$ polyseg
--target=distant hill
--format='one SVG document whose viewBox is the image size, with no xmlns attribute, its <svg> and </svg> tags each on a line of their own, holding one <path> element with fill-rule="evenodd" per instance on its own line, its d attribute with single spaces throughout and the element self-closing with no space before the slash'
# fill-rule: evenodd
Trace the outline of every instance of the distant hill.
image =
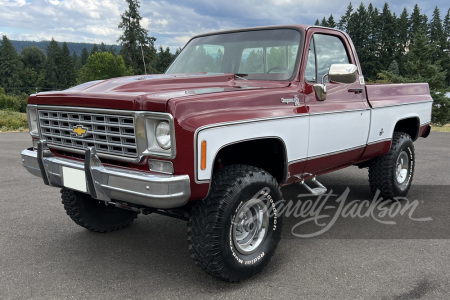
<svg viewBox="0 0 450 300">
<path fill-rule="evenodd" d="M 38 42 L 34 41 L 21 41 L 11 40 L 11 42 L 15 48 L 20 55 L 21 50 L 26 47 L 35 46 L 41 49 L 46 53 L 46 48 L 50 41 L 42 41 Z M 86 48 L 90 52 L 94 45 L 90 43 L 82 43 L 66 42 L 71 55 L 75 52 L 79 56 L 80 56 L 83 48 Z M 109 50 L 111 46 L 115 49 L 117 54 L 120 51 L 121 47 L 117 45 L 106 45 L 106 48 Z M 59 46 L 62 47 L 63 42 L 58 42 Z M 97 45 L 98 47 L 101 45 Z M 0 43 L 1 45 L 1 40 Z"/>
</svg>

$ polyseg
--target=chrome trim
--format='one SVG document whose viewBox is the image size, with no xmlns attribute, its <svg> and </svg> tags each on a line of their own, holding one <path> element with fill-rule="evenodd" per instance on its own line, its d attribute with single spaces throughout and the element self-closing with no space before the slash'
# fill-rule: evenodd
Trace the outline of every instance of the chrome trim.
<svg viewBox="0 0 450 300">
<path fill-rule="evenodd" d="M 29 129 L 29 132 L 32 137 L 39 138 L 40 136 L 39 117 L 37 109 L 37 105 L 32 104 L 28 104 L 26 108 L 28 125 Z M 34 110 L 34 112 L 36 115 L 36 126 L 37 134 L 34 134 L 32 128 L 32 122 L 30 118 L 30 110 Z"/>
<path fill-rule="evenodd" d="M 371 145 L 380 143 L 388 141 L 392 141 L 392 138 L 386 138 L 384 139 L 378 140 L 367 143 L 367 145 Z"/>
<path fill-rule="evenodd" d="M 398 104 L 393 104 L 389 105 L 381 106 L 372 107 L 371 109 L 379 109 L 391 107 L 397 106 L 410 105 L 418 104 L 429 103 L 433 103 L 433 101 L 427 100 L 425 101 L 413 102 L 409 102 Z M 369 101 L 370 103 L 370 98 Z M 380 101 L 382 101 L 381 99 Z M 387 101 L 389 101 L 388 99 Z"/>
<path fill-rule="evenodd" d="M 62 168 L 67 167 L 79 170 L 84 170 L 86 177 L 87 191 L 93 198 L 108 202 L 115 202 L 112 200 L 117 200 L 153 208 L 163 209 L 180 207 L 186 204 L 191 194 L 190 187 L 190 179 L 188 175 L 180 175 L 174 176 L 170 175 L 156 174 L 103 166 L 94 149 L 88 149 L 86 152 L 86 158 L 84 162 L 77 161 L 53 156 L 46 145 L 45 141 L 41 141 L 38 145 L 41 151 L 33 151 L 32 148 L 23 150 L 21 153 L 23 165 L 31 174 L 43 178 L 45 184 L 56 187 L 64 187 L 64 181 Z"/>
<path fill-rule="evenodd" d="M 366 144 L 364 144 L 362 145 L 353 147 L 340 150 L 326 153 L 314 156 L 307 157 L 307 160 L 310 160 L 324 157 L 338 154 L 355 150 L 360 149 L 366 147 Z"/>
<path fill-rule="evenodd" d="M 301 158 L 303 159 L 299 159 L 291 161 L 288 162 L 288 166 L 292 165 L 293 164 L 299 163 L 307 161 L 307 158 Z"/>
<path fill-rule="evenodd" d="M 174 120 L 172 114 L 158 112 L 136 111 L 125 110 L 105 109 L 83 107 L 59 106 L 37 105 L 37 110 L 54 110 L 52 111 L 64 110 L 83 113 L 120 115 L 125 116 L 130 116 L 134 118 L 134 125 L 137 153 L 137 157 L 129 157 L 104 153 L 97 153 L 97 157 L 132 163 L 138 163 L 146 156 L 172 159 L 176 157 L 176 140 L 175 135 Z M 164 151 L 157 152 L 149 150 L 148 140 L 149 134 L 152 134 L 147 125 L 146 119 L 162 120 L 169 121 L 171 132 L 172 145 L 170 152 L 164 153 Z M 49 148 L 80 154 L 84 154 L 86 150 L 66 147 L 62 145 L 51 145 L 50 143 Z"/>
<path fill-rule="evenodd" d="M 338 113 L 353 112 L 364 111 L 371 110 L 370 106 L 365 108 L 349 110 L 339 110 L 323 112 L 315 113 L 310 113 L 309 115 L 311 116 L 322 115 Z"/>
</svg>

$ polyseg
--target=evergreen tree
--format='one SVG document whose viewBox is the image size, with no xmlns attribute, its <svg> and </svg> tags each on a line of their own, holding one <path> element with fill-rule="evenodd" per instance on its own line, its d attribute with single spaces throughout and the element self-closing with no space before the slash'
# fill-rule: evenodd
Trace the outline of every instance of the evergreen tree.
<svg viewBox="0 0 450 300">
<path fill-rule="evenodd" d="M 448 9 L 447 13 L 444 19 L 444 24 L 443 28 L 444 32 L 444 36 L 446 41 L 444 48 L 444 53 L 446 54 L 443 59 L 441 63 L 443 67 L 444 70 L 447 70 L 446 81 L 446 85 L 450 87 L 450 9 Z"/>
<path fill-rule="evenodd" d="M 89 55 L 92 55 L 99 52 L 99 48 L 98 48 L 97 44 L 94 43 L 93 47 L 90 52 Z"/>
<path fill-rule="evenodd" d="M 422 15 L 419 7 L 418 4 L 415 4 L 413 11 L 410 17 L 410 37 L 413 37 L 413 35 L 420 31 L 426 33 L 427 31 L 427 17 L 424 15 Z"/>
<path fill-rule="evenodd" d="M 390 64 L 388 68 L 388 71 L 396 76 L 397 76 L 401 75 L 399 73 L 399 66 L 396 60 L 393 60 Z"/>
<path fill-rule="evenodd" d="M 62 85 L 59 80 L 59 71 L 58 67 L 61 65 L 61 61 L 62 51 L 57 42 L 52 38 L 52 39 L 47 47 L 47 57 L 45 65 L 45 84 L 47 88 L 52 89 L 61 89 Z"/>
<path fill-rule="evenodd" d="M 320 26 L 320 23 L 318 19 L 317 18 L 314 24 L 314 25 L 319 26 Z"/>
<path fill-rule="evenodd" d="M 407 56 L 407 62 L 406 66 L 407 72 L 407 77 L 413 79 L 417 82 L 428 82 L 431 89 L 439 89 L 444 88 L 444 85 L 446 73 L 438 62 L 433 63 L 431 60 L 436 50 L 433 44 L 429 43 L 427 35 L 422 30 L 414 34 L 413 38 L 415 42 L 410 47 Z"/>
<path fill-rule="evenodd" d="M 164 51 L 161 45 L 159 48 L 159 50 L 157 57 L 156 70 L 160 73 L 164 73 L 171 63 L 173 59 L 173 57 L 168 46 Z"/>
<path fill-rule="evenodd" d="M 142 56 L 142 52 L 146 52 L 144 54 L 146 63 L 150 62 L 149 64 L 151 69 L 153 68 L 156 55 L 156 50 L 154 47 L 154 41 L 157 40 L 153 37 L 148 37 L 148 31 L 140 26 L 141 17 L 138 11 L 140 5 L 138 0 L 126 0 L 128 4 L 128 9 L 121 16 L 122 20 L 118 26 L 119 28 L 123 30 L 123 34 L 119 37 L 119 41 L 122 47 L 120 53 L 124 59 L 127 66 L 132 68 L 136 74 L 143 74 L 145 70 Z M 148 54 L 151 57 L 147 57 Z"/>
<path fill-rule="evenodd" d="M 432 18 L 429 27 L 430 30 L 429 33 L 430 42 L 433 43 L 436 49 L 432 58 L 432 62 L 441 61 L 445 55 L 444 51 L 446 46 L 447 40 L 443 30 L 442 21 L 440 17 L 440 9 L 436 6 L 434 10 Z"/>
<path fill-rule="evenodd" d="M 351 3 L 352 2 L 350 2 L 347 8 L 347 10 L 345 14 L 341 16 L 341 18 L 338 24 L 338 27 L 340 30 L 347 31 L 347 26 L 353 11 L 353 7 Z"/>
<path fill-rule="evenodd" d="M 102 42 L 101 43 L 99 48 L 99 52 L 108 52 L 108 51 L 105 44 Z"/>
<path fill-rule="evenodd" d="M 323 17 L 322 22 L 321 20 L 320 26 L 327 27 L 328 27 L 328 23 L 325 17 Z"/>
<path fill-rule="evenodd" d="M 395 21 L 397 16 L 391 14 L 388 3 L 384 3 L 383 10 L 380 16 L 380 31 L 381 31 L 379 43 L 380 43 L 380 52 L 379 57 L 381 65 L 385 68 L 391 63 L 394 57 L 393 56 L 395 48 L 395 44 L 396 40 L 394 35 L 394 38 L 393 35 L 396 31 Z"/>
<path fill-rule="evenodd" d="M 328 25 L 328 27 L 333 28 L 335 28 L 337 25 L 334 19 L 333 14 L 330 14 L 330 15 L 327 21 Z"/>
<path fill-rule="evenodd" d="M 60 62 L 58 66 L 59 80 L 62 89 L 63 88 L 68 88 L 76 83 L 75 70 L 73 62 L 67 45 L 64 41 L 62 49 Z"/>
<path fill-rule="evenodd" d="M 409 29 L 409 22 L 408 13 L 405 7 L 400 16 L 396 21 L 396 29 L 397 27 L 396 34 L 397 32 L 394 54 L 394 58 L 398 64 L 399 74 L 403 76 L 405 73 L 406 56 L 407 50 L 409 37 L 408 33 Z"/>
<path fill-rule="evenodd" d="M 20 58 L 11 42 L 6 35 L 3 35 L 2 42 L 0 49 L 0 85 L 8 92 L 12 91 L 17 92 L 19 88 L 22 84 L 21 76 L 23 72 L 23 65 Z"/>
<path fill-rule="evenodd" d="M 86 63 L 88 59 L 89 55 L 89 53 L 85 47 L 84 47 L 82 51 L 80 56 L 81 66 L 84 66 Z"/>
</svg>

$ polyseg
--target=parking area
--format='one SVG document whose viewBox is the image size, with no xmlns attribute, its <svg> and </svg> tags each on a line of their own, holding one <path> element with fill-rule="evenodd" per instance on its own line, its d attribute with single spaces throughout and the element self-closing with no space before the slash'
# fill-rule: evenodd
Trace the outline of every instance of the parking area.
<svg viewBox="0 0 450 300">
<path fill-rule="evenodd" d="M 312 221 L 300 228 L 297 224 L 303 220 L 293 214 L 284 221 L 283 238 L 273 259 L 262 273 L 242 283 L 232 284 L 222 282 L 208 276 L 192 262 L 187 247 L 186 222 L 157 215 L 141 216 L 129 227 L 120 231 L 104 234 L 93 233 L 78 226 L 67 216 L 61 203 L 59 190 L 44 185 L 40 179 L 31 175 L 21 166 L 20 151 L 32 144 L 28 133 L 0 133 L 0 299 L 147 299 L 153 298 L 180 299 L 231 299 L 235 298 L 340 299 L 448 299 L 450 295 L 450 240 L 448 216 L 450 212 L 450 137 L 449 133 L 434 132 L 427 138 L 416 141 L 416 164 L 413 185 L 408 196 L 409 201 L 417 201 L 417 209 L 410 215 L 411 208 L 402 215 L 367 217 L 345 215 L 337 207 L 322 211 L 323 222 L 330 225 L 333 215 L 339 215 L 329 229 L 311 238 L 301 238 L 299 232 L 316 232 L 322 228 Z M 339 196 L 349 187 L 349 194 L 345 202 L 367 200 L 374 201 L 367 184 L 367 170 L 353 167 L 320 177 L 321 182 Z M 298 201 L 305 190 L 297 184 L 282 189 L 285 200 Z M 393 220 L 395 224 L 380 223 Z"/>
</svg>

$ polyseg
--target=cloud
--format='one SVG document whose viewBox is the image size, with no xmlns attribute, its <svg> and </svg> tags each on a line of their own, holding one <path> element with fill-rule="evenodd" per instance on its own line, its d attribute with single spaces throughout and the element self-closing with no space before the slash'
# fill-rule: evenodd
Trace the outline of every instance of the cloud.
<svg viewBox="0 0 450 300">
<path fill-rule="evenodd" d="M 194 35 L 206 32 L 227 29 L 268 25 L 293 24 L 312 24 L 316 19 L 320 20 L 333 12 L 336 22 L 346 10 L 348 3 L 343 4 L 337 1 L 321 0 L 310 1 L 302 0 L 234 0 L 223 1 L 209 0 L 180 0 L 146 1 L 142 0 L 139 11 L 142 17 L 141 25 L 149 31 L 149 35 L 157 37 L 156 46 L 168 46 L 174 49 L 181 46 Z M 115 44 L 122 31 L 118 27 L 120 16 L 127 8 L 126 1 L 119 0 L 0 0 L 0 31 L 6 33 L 10 39 L 37 40 L 53 38 L 60 41 L 89 42 Z M 421 3 L 422 13 L 426 13 L 431 18 L 432 11 L 436 5 L 441 8 L 441 18 L 447 13 L 448 3 L 443 0 L 437 0 L 432 3 L 426 2 Z M 404 0 L 390 4 L 391 11 L 400 14 L 405 6 L 410 14 L 416 1 Z M 362 0 L 366 7 L 370 2 L 381 10 L 386 0 Z M 358 1 L 353 1 L 354 10 L 359 6 Z"/>
</svg>

